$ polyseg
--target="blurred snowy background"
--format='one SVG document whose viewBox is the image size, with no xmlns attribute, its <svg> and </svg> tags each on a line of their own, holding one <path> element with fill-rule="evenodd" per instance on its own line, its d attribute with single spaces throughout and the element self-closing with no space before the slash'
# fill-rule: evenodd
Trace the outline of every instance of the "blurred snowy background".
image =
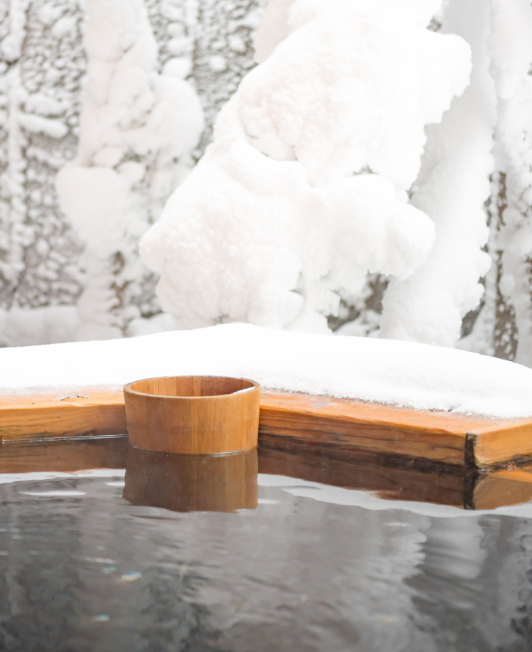
<svg viewBox="0 0 532 652">
<path fill-rule="evenodd" d="M 0 0 L 0 345 L 6 346 L 125 336 L 236 321 L 296 330 L 405 339 L 467 349 L 532 365 L 532 4 L 525 0 L 269 0 L 237 0 Z M 213 136 L 213 124 L 223 106 L 213 147 L 195 170 Z M 164 216 L 143 240 L 143 261 L 138 254 L 139 239 L 164 211 Z"/>
<path fill-rule="evenodd" d="M 131 49 L 127 34 L 141 41 L 135 60 L 123 67 L 162 74 L 180 82 L 186 79 L 191 93 L 199 98 L 196 115 L 180 115 L 179 87 L 168 112 L 176 114 L 180 124 L 158 123 L 159 138 L 179 140 L 160 159 L 141 143 L 114 142 L 117 158 L 116 165 L 134 161 L 148 168 L 134 184 L 138 211 L 145 220 L 154 220 L 174 187 L 161 187 L 150 198 L 148 187 L 157 171 L 165 167 L 178 175 L 198 161 L 211 137 L 214 117 L 235 90 L 242 76 L 253 66 L 251 36 L 259 21 L 259 4 L 253 0 L 169 0 L 86 2 L 71 0 L 0 0 L 0 345 L 43 343 L 75 339 L 80 324 L 74 307 L 84 288 L 92 281 L 100 295 L 95 301 L 97 309 L 106 306 L 110 316 L 100 319 L 102 327 L 120 328 L 125 336 L 150 327 L 137 319 L 152 317 L 162 312 L 154 292 L 156 278 L 137 261 L 136 242 L 140 233 L 115 235 L 114 241 L 105 243 L 105 232 L 113 226 L 97 205 L 87 209 L 86 233 L 76 231 L 60 205 L 55 183 L 60 168 L 76 157 L 80 143 L 80 116 L 89 90 L 108 95 L 95 101 L 108 106 L 112 103 L 133 112 L 133 99 L 126 79 L 121 97 L 112 98 L 98 67 L 98 56 L 111 58 Z M 96 155 L 106 145 L 96 123 L 101 118 L 89 110 L 86 140 L 86 158 Z M 139 115 L 136 123 L 120 127 L 112 116 L 107 124 L 112 140 L 119 132 L 145 126 L 147 116 Z M 102 260 L 86 252 L 87 236 L 101 242 Z M 91 28 L 93 69 L 89 72 L 88 43 L 82 42 L 87 30 Z M 140 111 L 153 109 L 149 95 Z M 160 185 L 176 183 L 176 179 L 160 180 Z M 99 196 L 104 204 L 117 198 Z M 161 328 L 173 322 L 163 318 Z M 139 140 L 153 139 L 151 133 Z M 115 48 L 116 52 L 97 51 Z M 94 226 L 99 218 L 105 223 Z"/>
</svg>

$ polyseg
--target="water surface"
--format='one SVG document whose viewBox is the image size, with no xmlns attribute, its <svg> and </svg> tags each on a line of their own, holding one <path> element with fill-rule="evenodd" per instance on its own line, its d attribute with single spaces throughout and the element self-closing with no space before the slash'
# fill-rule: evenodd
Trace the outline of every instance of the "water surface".
<svg viewBox="0 0 532 652">
<path fill-rule="evenodd" d="M 514 513 L 474 512 L 420 503 L 394 503 L 348 488 L 341 488 L 270 473 L 250 478 L 249 464 L 236 471 L 233 463 L 232 477 L 238 477 L 245 490 L 220 494 L 212 482 L 208 498 L 222 510 L 224 504 L 237 511 L 173 511 L 164 506 L 164 483 L 158 488 L 159 506 L 149 505 L 141 486 L 153 471 L 111 470 L 55 477 L 32 474 L 0 475 L 0 650 L 28 652 L 209 651 L 246 652 L 462 652 L 529 652 L 532 648 L 532 518 L 532 509 Z M 137 489 L 131 501 L 123 498 L 125 483 Z M 197 468 L 186 477 L 189 488 L 203 472 Z M 168 493 L 177 509 L 184 509 L 183 500 L 175 502 L 176 484 Z"/>
</svg>

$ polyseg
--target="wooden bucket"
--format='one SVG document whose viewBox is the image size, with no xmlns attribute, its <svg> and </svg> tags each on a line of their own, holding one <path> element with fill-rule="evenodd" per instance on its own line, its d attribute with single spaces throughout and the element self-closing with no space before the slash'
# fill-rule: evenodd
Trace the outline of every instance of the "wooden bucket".
<svg viewBox="0 0 532 652">
<path fill-rule="evenodd" d="M 123 497 L 132 504 L 165 508 L 176 512 L 200 511 L 233 512 L 240 509 L 256 509 L 258 504 L 258 488 L 257 477 L 258 469 L 257 450 L 253 449 L 245 452 L 222 455 L 177 455 L 143 450 L 129 446 L 126 469 Z"/>
<path fill-rule="evenodd" d="M 260 401 L 260 386 L 256 382 L 240 378 L 205 376 L 178 376 L 154 378 L 134 382 L 124 386 L 125 407 L 130 443 L 135 447 L 153 451 L 181 454 L 213 454 L 237 452 L 257 448 Z"/>
</svg>

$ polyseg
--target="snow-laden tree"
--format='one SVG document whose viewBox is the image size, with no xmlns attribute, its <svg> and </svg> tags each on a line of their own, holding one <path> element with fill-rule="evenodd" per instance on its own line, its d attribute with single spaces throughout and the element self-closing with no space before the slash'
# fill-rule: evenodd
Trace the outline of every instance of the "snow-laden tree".
<svg viewBox="0 0 532 652">
<path fill-rule="evenodd" d="M 532 5 L 530 0 L 446 0 L 441 10 L 438 0 L 353 1 L 343 27 L 339 3 L 271 0 L 255 39 L 258 70 L 249 76 L 217 127 L 217 142 L 169 207 L 165 219 L 176 239 L 163 237 L 147 247 L 150 264 L 164 273 L 159 291 L 182 327 L 238 319 L 292 328 L 325 330 L 325 316 L 331 327 L 345 334 L 378 334 L 457 346 L 532 364 L 532 257 L 530 243 L 532 144 Z M 74 302 L 85 279 L 78 268 L 89 268 L 89 288 L 79 307 L 88 322 L 80 337 L 135 334 L 148 322 L 131 318 L 156 314 L 161 308 L 153 296 L 154 277 L 138 261 L 131 225 L 156 218 L 166 198 L 150 195 L 151 180 L 162 159 L 152 151 L 136 152 L 127 143 L 122 161 L 113 166 L 80 161 L 82 142 L 76 163 L 83 169 L 102 168 L 122 176 L 122 163 L 145 163 L 146 175 L 126 193 L 132 207 L 123 238 L 110 218 L 109 229 L 100 228 L 111 204 L 98 192 L 105 210 L 83 213 L 85 254 L 82 258 L 67 219 L 58 208 L 53 176 L 78 150 L 79 106 L 85 98 L 89 109 L 97 66 L 86 71 L 86 53 L 81 42 L 86 4 L 64 0 L 0 0 L 0 345 L 46 341 L 65 337 L 55 305 Z M 220 107 L 231 97 L 244 71 L 252 68 L 250 38 L 262 0 L 144 0 L 160 53 L 144 70 L 189 80 L 201 98 L 207 125 L 192 158 L 197 159 L 211 138 L 211 124 Z M 424 263 L 422 253 L 407 262 L 415 272 L 406 279 L 408 265 L 389 260 L 388 227 L 402 222 L 391 218 L 406 190 L 410 199 L 404 206 L 420 209 L 435 225 L 435 244 Z M 471 84 L 442 117 L 425 118 L 422 97 L 451 93 L 437 61 L 452 69 L 451 33 L 468 40 L 474 56 Z M 102 37 L 116 43 L 129 28 L 136 2 L 126 2 L 116 10 L 125 12 L 118 29 Z M 394 190 L 390 205 L 374 187 L 382 208 L 363 184 L 376 177 Z M 84 156 L 95 156 L 103 145 L 91 137 L 93 124 L 84 118 Z M 388 79 L 381 68 L 386 40 L 393 52 Z M 109 98 L 91 107 L 92 116 L 109 115 Z M 429 56 L 439 41 L 447 44 L 443 57 Z M 383 87 L 393 96 L 393 111 L 379 94 Z M 79 88 L 87 71 L 91 76 L 86 97 Z M 377 153 L 394 162 L 395 170 L 380 165 Z M 320 11 L 320 26 L 301 13 Z M 389 225 L 377 221 L 385 203 Z M 465 82 L 466 60 L 454 80 Z M 420 174 L 412 163 L 423 150 Z M 348 162 L 356 149 L 363 164 Z M 347 25 L 355 37 L 345 44 Z M 176 163 L 183 170 L 188 151 Z M 377 314 L 384 294 L 384 315 Z M 95 62 L 101 54 L 93 48 L 91 57 Z M 118 222 L 125 215 L 111 209 Z M 320 34 L 315 44 L 305 37 Z M 325 169 L 332 179 L 319 177 Z"/>
<path fill-rule="evenodd" d="M 532 249 L 530 231 L 532 197 L 532 6 L 528 0 L 447 0 L 442 17 L 441 31 L 459 34 L 470 43 L 473 53 L 472 82 L 462 97 L 456 99 L 440 125 L 430 127 L 420 175 L 414 186 L 412 202 L 435 220 L 437 241 L 425 264 L 408 281 L 391 283 L 385 297 L 381 331 L 386 336 L 449 346 L 456 345 L 463 330 L 463 319 L 468 317 L 475 328 L 459 345 L 486 354 L 514 358 L 517 343 L 517 361 L 532 366 Z"/>
<path fill-rule="evenodd" d="M 434 242 L 434 225 L 427 215 L 409 203 L 407 193 L 418 174 L 425 141 L 425 125 L 439 122 L 454 96 L 463 93 L 469 79 L 470 49 L 459 36 L 437 34 L 426 29 L 439 0 L 271 0 L 256 39 L 258 67 L 249 73 L 220 115 L 215 128 L 214 142 L 193 172 L 169 199 L 162 217 L 141 240 L 142 259 L 162 276 L 157 289 L 163 308 L 171 312 L 180 327 L 189 328 L 235 319 L 275 327 L 328 331 L 326 316 L 337 312 L 340 292 L 355 293 L 362 287 L 368 270 L 407 279 L 424 261 Z"/>
<path fill-rule="evenodd" d="M 59 172 L 56 182 L 61 206 L 84 245 L 84 258 L 87 280 L 77 306 L 82 324 L 77 335 L 79 339 L 104 339 L 128 335 L 128 324 L 142 313 L 142 267 L 137 254 L 138 239 L 159 214 L 170 193 L 186 175 L 191 167 L 190 152 L 196 145 L 203 129 L 203 119 L 198 97 L 189 82 L 171 75 L 157 73 L 157 48 L 142 0 L 87 0 L 85 7 L 87 20 L 84 43 L 88 56 L 88 71 L 84 105 L 80 123 L 80 138 L 77 156 Z"/>
<path fill-rule="evenodd" d="M 85 2 L 74 0 L 0 0 L 0 345 L 33 344 L 72 338 L 78 321 L 74 306 L 85 281 L 84 260 L 70 222 L 60 209 L 55 186 L 57 171 L 75 157 L 78 145 L 80 111 L 84 100 L 87 59 L 83 43 L 85 24 Z M 229 4 L 215 0 L 144 0 L 158 49 L 156 70 L 189 81 L 197 91 L 205 114 L 205 128 L 198 147 L 193 152 L 194 161 L 199 157 L 210 139 L 214 117 L 232 94 L 243 74 L 252 66 L 251 35 L 257 23 L 259 6 L 264 0 L 235 0 Z M 139 264 L 138 275 L 127 288 L 144 318 L 156 314 L 154 319 L 133 320 L 126 331 L 133 334 L 173 323 L 168 316 L 159 316 L 160 306 L 155 296 L 155 276 Z"/>
<path fill-rule="evenodd" d="M 448 0 L 445 7 L 441 33 L 458 34 L 468 42 L 472 50 L 473 66 L 471 81 L 465 93 L 454 101 L 440 124 L 427 127 L 428 140 L 423 156 L 420 174 L 413 187 L 411 203 L 434 219 L 436 230 L 435 244 L 425 263 L 407 280 L 392 280 L 385 295 L 382 322 L 382 336 L 395 339 L 405 339 L 452 347 L 460 337 L 463 316 L 478 306 L 484 290 L 479 281 L 490 269 L 490 256 L 482 249 L 489 237 L 484 205 L 490 196 L 490 176 L 494 169 L 493 148 L 496 100 L 494 85 L 489 72 L 488 39 L 490 32 L 491 6 L 486 0 Z"/>
<path fill-rule="evenodd" d="M 79 41 L 81 13 L 78 5 L 68 0 L 11 0 L 0 0 L 0 344 L 6 344 L 3 325 L 8 313 L 18 307 L 31 308 L 74 302 L 79 292 L 79 274 L 75 266 L 79 250 L 67 224 L 58 210 L 53 183 L 57 171 L 75 152 L 79 107 L 79 80 L 85 68 L 83 51 Z"/>
<path fill-rule="evenodd" d="M 497 107 L 496 150 L 498 169 L 502 174 L 501 187 L 504 197 L 504 204 L 500 206 L 500 222 L 497 235 L 497 250 L 503 255 L 499 288 L 515 311 L 517 332 L 516 361 L 532 367 L 532 75 L 532 6 L 528 0 L 491 0 L 492 9 L 490 46 L 491 68 L 497 94 Z"/>
</svg>

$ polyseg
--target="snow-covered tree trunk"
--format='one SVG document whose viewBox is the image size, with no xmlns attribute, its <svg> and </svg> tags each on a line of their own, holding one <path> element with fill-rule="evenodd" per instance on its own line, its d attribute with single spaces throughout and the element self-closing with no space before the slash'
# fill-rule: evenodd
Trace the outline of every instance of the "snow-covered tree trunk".
<svg viewBox="0 0 532 652">
<path fill-rule="evenodd" d="M 79 6 L 66 0 L 58 0 L 52 4 L 44 0 L 12 0 L 0 2 L 0 310 L 21 306 L 34 308 L 52 303 L 72 303 L 79 292 L 79 276 L 75 264 L 78 249 L 64 221 L 59 214 L 53 184 L 53 175 L 73 155 L 77 130 L 79 79 L 85 66 L 78 37 L 81 18 Z"/>
<path fill-rule="evenodd" d="M 8 33 L 2 40 L 2 62 L 5 73 L 2 79 L 3 84 L 0 92 L 3 122 L 7 128 L 6 148 L 2 181 L 2 222 L 4 222 L 4 242 L 0 242 L 0 248 L 3 254 L 0 264 L 0 271 L 4 288 L 13 292 L 24 269 L 23 250 L 28 243 L 28 234 L 24 232 L 25 206 L 24 170 L 25 166 L 23 148 L 26 144 L 23 136 L 20 122 L 24 101 L 27 94 L 21 83 L 20 59 L 25 35 L 26 13 L 28 2 L 16 2 L 4 3 L 2 21 L 8 28 Z"/>
<path fill-rule="evenodd" d="M 77 154 L 80 111 L 84 98 L 82 86 L 88 68 L 83 43 L 85 3 L 68 0 L 0 0 L 0 345 L 30 344 L 72 338 L 76 321 L 75 310 L 66 309 L 75 303 L 86 280 L 85 257 L 80 255 L 80 243 L 74 236 L 70 222 L 60 210 L 54 183 L 57 171 Z M 208 120 L 200 144 L 192 153 L 193 160 L 199 158 L 209 140 L 214 116 L 232 94 L 244 72 L 254 65 L 251 54 L 251 33 L 257 22 L 260 0 L 237 0 L 229 5 L 215 0 L 146 0 L 149 19 L 159 50 L 154 69 L 180 79 L 186 78 L 196 88 Z M 161 310 L 155 295 L 155 277 L 139 264 L 138 275 L 126 289 L 126 294 L 134 290 L 133 301 L 145 318 Z M 133 320 L 127 329 L 128 333 L 142 332 L 172 322 L 163 316 L 150 320 Z M 120 262 L 110 258 L 106 273 L 107 277 Z M 31 329 L 21 322 L 32 321 Z"/>
<path fill-rule="evenodd" d="M 489 177 L 494 168 L 493 151 L 493 133 L 495 121 L 495 89 L 489 73 L 488 40 L 490 32 L 491 6 L 486 0 L 449 0 L 445 7 L 441 32 L 461 35 L 472 47 L 473 67 L 470 85 L 461 97 L 456 98 L 440 124 L 427 127 L 428 142 L 425 149 L 421 171 L 413 189 L 412 203 L 432 218 L 436 228 L 436 242 L 424 265 L 405 281 L 391 281 L 384 298 L 381 335 L 388 338 L 405 339 L 453 347 L 460 337 L 463 317 L 480 303 L 484 288 L 479 282 L 490 267 L 490 256 L 483 250 L 489 235 L 484 205 L 491 192 Z"/>
<path fill-rule="evenodd" d="M 143 293 L 141 264 L 137 254 L 137 240 L 157 217 L 170 193 L 187 174 L 191 166 L 190 152 L 196 145 L 203 129 L 202 111 L 197 96 L 189 83 L 175 76 L 157 74 L 157 48 L 142 0 L 86 0 L 87 23 L 84 41 L 89 60 L 85 102 L 81 118 L 80 143 L 76 159 L 61 169 L 56 182 L 62 208 L 71 221 L 85 248 L 84 252 L 87 280 L 77 306 L 82 323 L 77 335 L 78 339 L 105 339 L 127 335 L 129 322 L 149 312 L 151 298 Z"/>
<path fill-rule="evenodd" d="M 492 0 L 492 11 L 490 48 L 492 64 L 491 70 L 495 81 L 498 101 L 497 146 L 496 150 L 498 167 L 501 172 L 504 185 L 504 204 L 501 208 L 501 221 L 498 231 L 497 245 L 502 257 L 501 291 L 515 310 L 518 342 L 515 361 L 532 367 L 532 75 L 532 7 L 529 0 Z"/>
</svg>

